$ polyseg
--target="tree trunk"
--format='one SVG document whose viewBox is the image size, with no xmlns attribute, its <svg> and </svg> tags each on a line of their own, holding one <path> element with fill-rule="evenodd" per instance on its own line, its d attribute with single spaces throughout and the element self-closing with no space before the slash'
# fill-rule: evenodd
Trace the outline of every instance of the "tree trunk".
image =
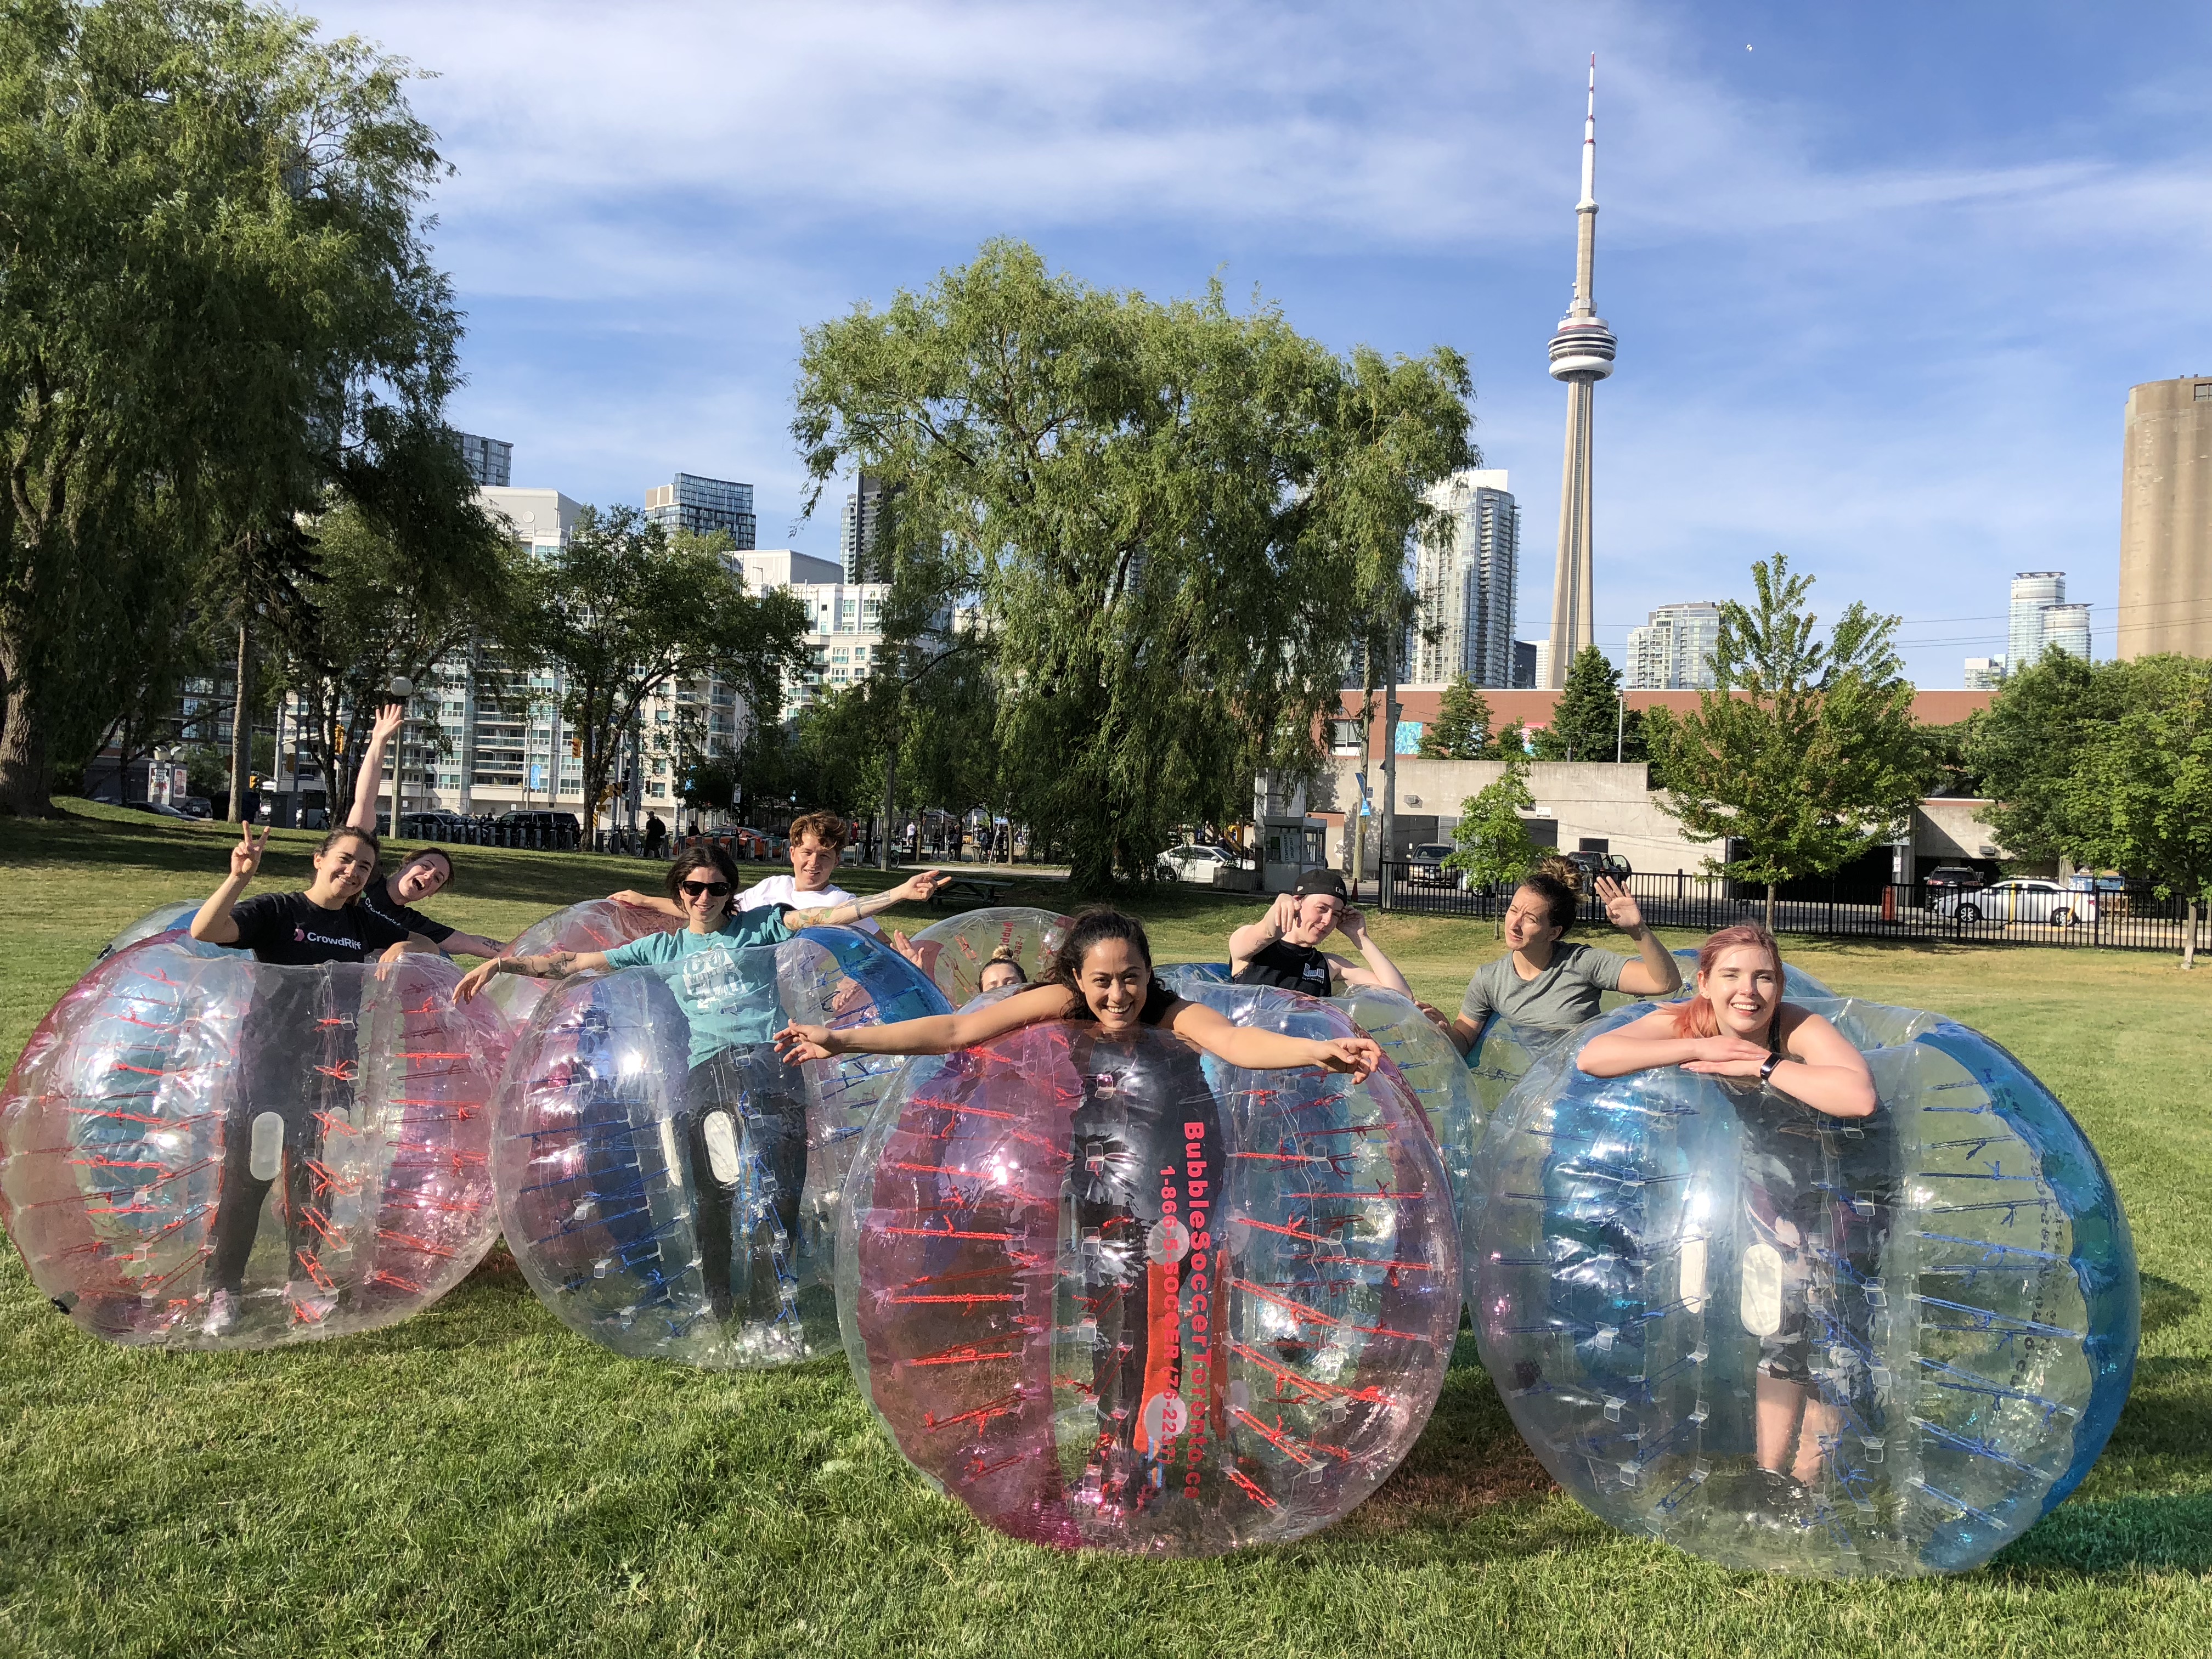
<svg viewBox="0 0 2212 1659">
<path fill-rule="evenodd" d="M 251 635 L 247 622 L 241 620 L 238 631 L 231 750 L 231 775 L 227 820 L 242 823 L 245 818 L 248 775 L 252 757 L 250 678 L 252 667 Z"/>
<path fill-rule="evenodd" d="M 1765 887 L 1765 925 L 1770 934 L 1774 931 L 1776 916 L 1776 884 L 1770 881 Z"/>
<path fill-rule="evenodd" d="M 886 756 L 884 805 L 884 835 L 880 852 L 878 868 L 887 872 L 891 868 L 892 848 L 897 834 L 896 823 L 896 748 L 895 744 Z"/>
<path fill-rule="evenodd" d="M 1384 753 L 1383 763 L 1383 798 L 1378 828 L 1379 837 L 1376 907 L 1381 910 L 1389 884 L 1388 866 L 1395 837 L 1395 817 L 1397 796 L 1396 732 L 1401 709 L 1397 698 L 1396 639 L 1394 635 L 1384 646 L 1385 682 L 1383 694 Z"/>
<path fill-rule="evenodd" d="M 32 686 L 11 660 L 6 678 L 4 698 L 4 727 L 0 727 L 0 815 L 40 818 L 56 816 L 50 799 L 46 738 L 33 708 Z"/>
<path fill-rule="evenodd" d="M 2193 970 L 2199 907 L 2198 900 L 2192 896 L 2187 904 L 2187 920 L 2183 947 L 2182 968 L 2185 971 Z"/>
</svg>

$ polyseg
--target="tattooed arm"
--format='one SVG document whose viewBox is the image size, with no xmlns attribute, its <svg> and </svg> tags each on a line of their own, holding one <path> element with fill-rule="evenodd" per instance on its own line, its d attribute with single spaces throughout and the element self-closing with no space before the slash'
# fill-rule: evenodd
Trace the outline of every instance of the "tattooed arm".
<svg viewBox="0 0 2212 1659">
<path fill-rule="evenodd" d="M 563 979 L 580 973 L 605 969 L 608 964 L 605 952 L 562 951 L 533 957 L 498 957 L 484 962 L 465 976 L 455 988 L 455 999 L 459 1001 L 471 1000 L 495 973 L 517 974 L 535 978 Z"/>
</svg>

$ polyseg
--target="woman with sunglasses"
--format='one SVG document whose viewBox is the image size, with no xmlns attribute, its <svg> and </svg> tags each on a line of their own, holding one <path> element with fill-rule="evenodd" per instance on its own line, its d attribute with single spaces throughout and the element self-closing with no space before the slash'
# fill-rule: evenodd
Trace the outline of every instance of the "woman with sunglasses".
<svg viewBox="0 0 2212 1659">
<path fill-rule="evenodd" d="M 781 1011 L 773 995 L 763 995 L 733 958 L 737 951 L 789 940 L 798 930 L 852 924 L 899 902 L 926 901 L 947 878 L 926 871 L 884 892 L 802 910 L 786 904 L 740 910 L 734 897 L 741 878 L 727 851 L 708 842 L 686 849 L 673 860 L 665 883 L 668 896 L 682 906 L 687 924 L 681 931 L 653 933 L 605 951 L 567 951 L 486 961 L 456 986 L 456 1000 L 471 1000 L 495 973 L 557 980 L 596 969 L 653 964 L 669 965 L 668 988 L 690 1023 L 684 1108 L 678 1121 L 698 1201 L 695 1226 L 708 1304 L 718 1322 L 735 1312 L 733 1201 L 741 1183 L 736 1129 L 740 1121 L 773 1182 L 773 1210 L 745 1248 L 752 1267 L 744 1316 L 749 1323 L 773 1323 L 781 1314 L 792 1281 L 806 1159 L 805 1103 L 797 1072 L 781 1060 L 770 1040 Z M 670 1241 L 685 1260 L 662 1264 L 670 1278 L 689 1269 L 688 1246 Z"/>
<path fill-rule="evenodd" d="M 495 957 L 506 948 L 502 942 L 460 932 L 434 921 L 411 907 L 449 886 L 455 874 L 452 857 L 443 848 L 429 848 L 411 854 L 388 877 L 380 873 L 372 878 L 356 902 L 391 926 L 428 939 L 445 954 Z M 385 750 L 404 720 L 404 706 L 393 702 L 380 708 L 363 753 L 347 827 L 371 834 L 375 832 Z"/>
</svg>

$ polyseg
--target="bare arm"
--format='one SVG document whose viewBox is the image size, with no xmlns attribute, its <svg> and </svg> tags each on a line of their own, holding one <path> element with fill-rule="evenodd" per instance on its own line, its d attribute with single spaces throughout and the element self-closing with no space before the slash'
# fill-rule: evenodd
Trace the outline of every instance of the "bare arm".
<svg viewBox="0 0 2212 1659">
<path fill-rule="evenodd" d="M 1785 1006 L 1782 1060 L 1769 1075 L 1770 1085 L 1825 1115 L 1850 1119 L 1869 1116 L 1878 1104 L 1869 1070 L 1863 1055 L 1824 1018 Z M 1684 1069 L 1714 1076 L 1756 1077 L 1766 1057 L 1762 1053 L 1757 1063 L 1718 1060 L 1694 1061 Z"/>
<path fill-rule="evenodd" d="M 878 914 L 902 902 L 923 902 L 950 878 L 933 870 L 918 872 L 904 883 L 878 893 L 825 907 L 803 910 L 786 908 L 785 925 L 794 931 L 811 927 L 848 925 Z"/>
<path fill-rule="evenodd" d="M 1163 1023 L 1171 1030 L 1229 1064 L 1252 1070 L 1287 1070 L 1316 1067 L 1352 1074 L 1356 1081 L 1363 1080 L 1376 1068 L 1382 1058 L 1379 1046 L 1365 1036 L 1331 1040 L 1306 1039 L 1236 1025 L 1214 1009 L 1188 1002 L 1177 1002 Z"/>
<path fill-rule="evenodd" d="M 1346 908 L 1340 919 L 1337 929 L 1362 952 L 1366 965 L 1363 968 L 1334 955 L 1328 958 L 1346 982 L 1387 988 L 1410 997 L 1412 989 L 1403 975 L 1374 939 L 1362 913 L 1356 908 Z"/>
<path fill-rule="evenodd" d="M 1232 975 L 1243 971 L 1252 957 L 1268 945 L 1279 940 L 1295 918 L 1295 899 L 1291 894 L 1279 894 L 1263 917 L 1233 931 L 1228 943 Z"/>
<path fill-rule="evenodd" d="M 1647 1069 L 1708 1060 L 1750 1061 L 1753 1073 L 1768 1052 L 1755 1043 L 1729 1036 L 1684 1037 L 1676 1035 L 1674 1013 L 1663 1011 L 1647 1015 L 1626 1025 L 1594 1036 L 1583 1045 L 1576 1058 L 1578 1069 L 1593 1077 L 1617 1077 Z"/>
<path fill-rule="evenodd" d="M 680 919 L 685 915 L 682 907 L 674 900 L 632 890 L 623 890 L 609 895 L 611 901 L 629 906 L 647 909 Z"/>
<path fill-rule="evenodd" d="M 257 874 L 270 831 L 264 827 L 257 842 L 251 825 L 245 827 L 240 844 L 230 852 L 228 875 L 196 914 L 188 931 L 194 940 L 227 945 L 235 944 L 240 933 L 234 912 L 235 902 Z"/>
<path fill-rule="evenodd" d="M 1638 960 L 1624 967 L 1619 988 L 1636 996 L 1669 995 L 1682 985 L 1679 963 L 1647 927 L 1634 897 L 1615 879 L 1601 876 L 1594 883 L 1594 890 L 1606 907 L 1609 921 L 1627 935 L 1638 948 Z"/>
<path fill-rule="evenodd" d="M 1044 984 L 1019 993 L 979 1010 L 836 1030 L 826 1026 L 790 1024 L 774 1039 L 780 1055 L 787 1063 L 798 1064 L 851 1052 L 900 1055 L 945 1054 L 989 1042 L 1026 1025 L 1065 1017 L 1075 1005 L 1075 994 L 1061 984 Z"/>
<path fill-rule="evenodd" d="M 438 947 L 449 955 L 465 955 L 488 959 L 499 956 L 507 947 L 502 942 L 457 931 L 448 935 Z"/>
<path fill-rule="evenodd" d="M 506 957 L 486 961 L 468 974 L 455 986 L 455 1000 L 464 1002 L 472 1000 L 495 974 L 506 973 L 536 978 L 563 979 L 577 974 L 606 969 L 609 961 L 605 952 L 558 951 L 534 957 Z"/>
<path fill-rule="evenodd" d="M 377 806 L 386 748 L 404 721 L 404 707 L 398 703 L 384 705 L 377 716 L 363 753 L 355 787 L 354 799 L 345 827 L 374 833 L 379 815 Z"/>
</svg>

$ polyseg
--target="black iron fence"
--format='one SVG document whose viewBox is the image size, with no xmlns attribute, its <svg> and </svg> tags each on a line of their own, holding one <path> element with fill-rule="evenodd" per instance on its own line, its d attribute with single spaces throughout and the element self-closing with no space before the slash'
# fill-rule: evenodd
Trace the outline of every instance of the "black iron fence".
<svg viewBox="0 0 2212 1659">
<path fill-rule="evenodd" d="M 2006 883 L 1983 889 L 1837 883 L 1818 896 L 1818 884 L 1800 881 L 1777 899 L 1777 931 L 1812 935 L 1905 938 L 2154 951 L 2179 954 L 2189 923 L 2186 904 L 2134 886 L 2125 890 L 2080 889 L 2055 882 Z M 1652 926 L 1705 931 L 1764 918 L 1765 888 L 1718 876 L 1637 873 L 1625 882 Z M 1488 918 L 1501 915 L 1512 897 L 1510 886 L 1488 890 L 1468 886 L 1459 872 L 1415 861 L 1389 861 L 1381 867 L 1377 908 L 1391 911 Z M 1581 918 L 1588 925 L 1604 921 L 1604 906 L 1585 891 Z M 2199 951 L 2212 944 L 2212 922 L 2200 914 L 2197 924 Z"/>
</svg>

